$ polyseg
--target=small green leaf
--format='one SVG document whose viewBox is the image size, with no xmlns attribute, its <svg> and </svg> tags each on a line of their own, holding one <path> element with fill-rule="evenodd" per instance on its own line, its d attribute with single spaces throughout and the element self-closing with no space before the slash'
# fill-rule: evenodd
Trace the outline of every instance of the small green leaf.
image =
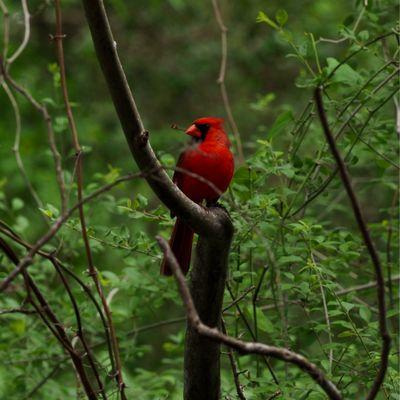
<svg viewBox="0 0 400 400">
<path fill-rule="evenodd" d="M 269 138 L 272 138 L 283 131 L 286 126 L 292 121 L 293 121 L 293 115 L 292 111 L 289 110 L 284 112 L 277 117 L 274 123 L 268 132 Z"/>
<path fill-rule="evenodd" d="M 371 312 L 369 308 L 364 306 L 360 306 L 359 311 L 360 316 L 366 323 L 370 322 L 371 318 Z"/>
<path fill-rule="evenodd" d="M 288 15 L 286 11 L 287 10 L 282 9 L 278 9 L 278 10 L 276 13 L 275 17 L 280 26 L 283 27 L 286 23 L 288 19 Z"/>
<path fill-rule="evenodd" d="M 259 11 L 256 20 L 257 23 L 266 23 L 273 28 L 277 30 L 279 30 L 280 29 L 277 24 L 266 15 L 263 11 Z"/>
<path fill-rule="evenodd" d="M 303 259 L 300 257 L 295 255 L 292 255 L 288 256 L 283 256 L 281 257 L 277 260 L 280 265 L 297 262 L 303 262 Z"/>
<path fill-rule="evenodd" d="M 51 210 L 47 209 L 39 208 L 40 211 L 45 215 L 50 218 L 54 217 L 53 216 L 53 214 Z"/>
<path fill-rule="evenodd" d="M 13 321 L 10 325 L 11 331 L 19 336 L 25 333 L 26 328 L 26 324 L 24 319 L 20 319 Z"/>
<path fill-rule="evenodd" d="M 336 69 L 332 79 L 334 82 L 341 83 L 351 86 L 362 81 L 362 79 L 359 73 L 355 71 L 352 67 L 347 64 L 343 64 Z M 334 58 L 329 57 L 327 60 L 328 67 L 327 68 L 327 74 L 329 75 L 340 63 Z"/>
<path fill-rule="evenodd" d="M 347 312 L 349 312 L 353 307 L 354 309 L 354 304 L 342 301 L 341 303 L 343 307 L 344 307 Z"/>
<path fill-rule="evenodd" d="M 18 198 L 13 198 L 12 201 L 11 205 L 13 210 L 16 211 L 17 211 L 23 208 L 24 206 L 24 201 L 22 199 Z"/>
</svg>

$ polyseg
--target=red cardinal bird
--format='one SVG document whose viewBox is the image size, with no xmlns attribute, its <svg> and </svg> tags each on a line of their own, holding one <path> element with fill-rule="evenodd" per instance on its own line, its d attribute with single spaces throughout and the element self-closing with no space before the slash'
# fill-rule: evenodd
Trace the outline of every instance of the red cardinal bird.
<svg viewBox="0 0 400 400">
<path fill-rule="evenodd" d="M 226 191 L 231 181 L 234 170 L 234 163 L 233 156 L 230 150 L 230 142 L 223 128 L 223 119 L 211 117 L 204 117 L 194 121 L 185 133 L 193 137 L 193 144 L 180 155 L 177 165 L 180 169 L 175 172 L 173 178 L 174 183 L 193 201 L 199 204 L 204 200 L 209 204 L 216 203 L 222 193 Z M 171 248 L 184 274 L 188 272 L 190 263 L 194 231 L 178 218 L 176 221 L 170 241 Z M 164 258 L 161 267 L 161 275 L 172 275 L 170 267 Z M 185 174 L 184 170 L 202 177 L 201 181 L 193 175 Z M 212 183 L 213 187 L 206 182 Z"/>
</svg>

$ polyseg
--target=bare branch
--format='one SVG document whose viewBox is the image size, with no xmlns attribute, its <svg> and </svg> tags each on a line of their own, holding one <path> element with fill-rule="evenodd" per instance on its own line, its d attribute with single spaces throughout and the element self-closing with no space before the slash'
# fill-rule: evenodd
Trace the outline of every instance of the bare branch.
<svg viewBox="0 0 400 400">
<path fill-rule="evenodd" d="M 237 304 L 251 292 L 255 289 L 255 286 L 253 285 L 246 289 L 242 294 L 229 304 L 225 307 L 224 307 L 222 311 L 223 313 L 225 312 Z"/>
<path fill-rule="evenodd" d="M 342 289 L 335 293 L 338 295 L 342 295 L 356 291 L 360 291 L 372 288 L 376 288 L 378 285 L 377 281 L 372 281 L 365 284 L 355 286 Z M 396 275 L 390 278 L 392 279 L 390 280 L 399 282 L 400 280 L 400 275 Z M 389 282 L 389 279 L 386 281 Z"/>
<path fill-rule="evenodd" d="M 9 65 L 13 63 L 22 53 L 27 45 L 29 41 L 30 33 L 30 16 L 27 4 L 27 0 L 21 0 L 24 22 L 24 36 L 22 41 L 20 45 L 13 55 L 9 57 L 6 63 L 7 64 Z"/>
<path fill-rule="evenodd" d="M 38 102 L 31 94 L 27 89 L 20 85 L 15 81 L 11 77 L 7 71 L 3 71 L 6 82 L 13 88 L 27 99 L 37 111 L 41 113 L 44 120 L 46 124 L 48 135 L 48 139 L 51 153 L 52 153 L 55 166 L 56 174 L 56 178 L 60 193 L 61 201 L 61 212 L 64 213 L 67 208 L 67 200 L 64 176 L 62 167 L 62 163 L 61 156 L 58 150 L 56 143 L 51 117 L 45 105 Z"/>
<path fill-rule="evenodd" d="M 245 342 L 221 333 L 218 329 L 209 327 L 203 324 L 199 317 L 195 307 L 188 287 L 184 277 L 167 241 L 159 236 L 156 237 L 159 244 L 170 264 L 178 286 L 187 313 L 188 321 L 193 328 L 197 330 L 199 334 L 203 335 L 217 342 L 222 343 L 234 349 L 243 354 L 259 354 L 269 356 L 294 364 L 311 376 L 314 380 L 326 393 L 330 399 L 341 400 L 342 396 L 333 383 L 327 379 L 323 373 L 313 364 L 301 355 L 286 349 L 255 342 Z"/>
<path fill-rule="evenodd" d="M 36 314 L 36 311 L 34 310 L 30 310 L 22 308 L 12 308 L 8 309 L 0 309 L 0 315 L 11 314 L 19 313 L 28 315 L 31 314 Z"/>
<path fill-rule="evenodd" d="M 73 145 L 76 153 L 77 161 L 77 192 L 78 202 L 81 202 L 83 198 L 83 153 L 82 153 L 77 130 L 71 106 L 70 105 L 67 85 L 66 72 L 63 47 L 62 17 L 60 0 L 55 0 L 56 28 L 56 35 L 53 37 L 56 43 L 59 67 L 60 69 L 61 85 L 66 112 L 68 121 L 72 136 Z M 117 380 L 122 400 L 126 400 L 125 389 L 125 384 L 123 379 L 121 362 L 118 342 L 112 317 L 110 308 L 106 299 L 103 288 L 98 277 L 97 269 L 94 265 L 90 244 L 87 232 L 85 216 L 82 203 L 78 208 L 82 234 L 89 270 L 89 274 L 92 278 L 102 303 L 105 314 L 107 318 L 108 326 L 110 333 L 117 372 Z M 101 386 L 99 377 L 98 381 Z"/>
<path fill-rule="evenodd" d="M 3 16 L 3 26 L 4 24 L 3 33 L 3 51 L 2 55 L 4 61 L 7 57 L 8 48 L 9 44 L 9 31 L 10 33 L 9 24 L 9 12 L 6 6 L 3 1 L 4 0 L 0 0 L 0 6 Z"/>
<path fill-rule="evenodd" d="M 94 391 L 87 376 L 81 356 L 74 348 L 66 332 L 64 327 L 53 311 L 40 290 L 27 272 L 28 271 L 23 271 L 24 279 L 28 293 L 28 300 L 34 308 L 42 320 L 54 336 L 56 338 L 69 354 L 78 375 L 87 395 L 89 400 L 97 400 L 97 396 Z M 10 261 L 16 265 L 20 263 L 19 259 L 11 247 L 0 237 L 0 247 L 10 260 Z M 33 295 L 35 296 L 39 304 L 33 299 Z"/>
<path fill-rule="evenodd" d="M 188 199 L 170 179 L 162 169 L 149 143 L 148 134 L 145 130 L 138 111 L 119 58 L 117 51 L 117 43 L 113 37 L 104 5 L 102 0 L 82 0 L 98 59 L 105 78 L 128 143 L 132 154 L 137 164 L 142 171 L 155 170 L 154 174 L 145 176 L 148 182 L 161 201 L 176 215 L 187 223 L 197 233 L 206 235 L 224 228 L 213 214 Z"/>
<path fill-rule="evenodd" d="M 228 30 L 223 21 L 222 15 L 219 7 L 218 0 L 212 0 L 215 17 L 221 32 L 221 59 L 220 70 L 219 75 L 217 81 L 220 87 L 221 95 L 224 106 L 228 119 L 229 124 L 233 132 L 236 144 L 240 164 L 243 164 L 245 162 L 240 134 L 235 119 L 234 119 L 225 83 L 225 79 L 227 66 L 227 34 Z"/>
<path fill-rule="evenodd" d="M 227 347 L 228 351 L 228 357 L 230 361 L 233 376 L 237 394 L 239 399 L 242 400 L 246 400 L 246 398 L 244 394 L 242 385 L 240 383 L 239 378 L 239 374 L 237 365 L 232 349 L 233 348 Z M 221 324 L 222 332 L 226 335 L 227 333 L 225 323 L 223 319 L 222 320 Z"/>
<path fill-rule="evenodd" d="M 315 97 L 318 111 L 321 122 L 328 144 L 337 164 L 343 184 L 349 197 L 356 221 L 357 221 L 360 231 L 371 258 L 375 271 L 377 286 L 377 291 L 379 314 L 379 323 L 380 333 L 382 340 L 381 361 L 378 373 L 370 390 L 366 398 L 367 400 L 371 400 L 375 398 L 383 382 L 387 368 L 391 339 L 387 328 L 384 283 L 383 273 L 380 261 L 376 250 L 371 238 L 358 201 L 351 184 L 351 180 L 348 171 L 336 145 L 335 140 L 330 130 L 326 114 L 324 109 L 322 97 L 322 88 L 318 87 L 315 91 Z"/>
<path fill-rule="evenodd" d="M 20 152 L 21 130 L 21 119 L 19 107 L 17 102 L 13 94 L 4 80 L 1 84 L 10 101 L 14 112 L 16 124 L 14 144 L 12 150 L 13 150 L 18 168 L 27 186 L 29 191 L 38 207 L 43 207 L 43 204 L 32 184 L 27 174 Z"/>
</svg>

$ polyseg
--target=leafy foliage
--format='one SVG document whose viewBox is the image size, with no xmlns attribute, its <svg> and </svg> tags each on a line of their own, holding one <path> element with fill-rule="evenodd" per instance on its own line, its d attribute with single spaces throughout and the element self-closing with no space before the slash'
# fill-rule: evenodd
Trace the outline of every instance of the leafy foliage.
<svg viewBox="0 0 400 400">
<path fill-rule="evenodd" d="M 233 110 L 242 132 L 247 156 L 246 165 L 238 166 L 229 192 L 221 199 L 236 225 L 224 304 L 248 292 L 238 304 L 225 311 L 228 334 L 290 348 L 303 354 L 319 366 L 348 398 L 362 398 L 372 383 L 381 356 L 374 286 L 359 288 L 374 280 L 373 268 L 358 231 L 343 188 L 323 136 L 312 99 L 308 99 L 316 85 L 323 84 L 330 125 L 348 166 L 385 269 L 390 326 L 394 340 L 387 376 L 379 398 L 398 399 L 398 384 L 398 242 L 398 140 L 393 114 L 393 100 L 398 108 L 398 35 L 393 19 L 394 0 L 334 4 L 327 0 L 304 5 L 285 2 L 224 3 L 230 44 L 228 78 Z M 85 206 L 90 244 L 112 312 L 121 348 L 128 398 L 155 399 L 181 399 L 184 334 L 183 308 L 173 281 L 159 278 L 160 252 L 154 240 L 155 234 L 169 236 L 173 220 L 140 178 L 120 185 Z M 161 162 L 168 167 L 174 166 L 181 134 L 166 129 L 172 118 L 190 123 L 191 115 L 223 112 L 215 82 L 219 66 L 208 61 L 219 58 L 218 31 L 209 21 L 211 11 L 200 2 L 189 5 L 182 1 L 127 2 L 112 0 L 113 23 L 146 119 Z M 43 121 L 27 101 L 15 93 L 21 113 L 22 135 L 20 150 L 27 174 L 42 203 L 35 202 L 11 153 L 15 123 L 8 96 L 0 94 L 2 143 L 0 162 L 0 214 L 2 235 L 22 257 L 27 250 L 5 237 L 6 226 L 32 244 L 60 214 L 59 195 Z M 65 30 L 73 37 L 65 41 L 68 76 L 84 152 L 84 190 L 87 195 L 133 169 L 93 55 L 90 39 L 77 1 L 64 1 Z M 50 399 L 84 397 L 68 357 L 35 313 L 6 312 L 26 306 L 24 282 L 19 278 L 0 299 L 0 398 Z M 43 50 L 43 30 L 53 31 L 53 8 L 39 0 L 30 5 L 33 25 L 31 43 L 9 74 L 48 107 L 61 153 L 70 206 L 76 203 L 73 154 L 60 91 L 60 73 L 49 45 Z M 323 392 L 300 370 L 270 359 L 276 384 L 262 357 L 236 356 L 246 399 L 266 399 L 278 392 L 281 399 L 325 399 Z M 117 398 L 102 322 L 92 300 L 73 276 L 66 275 L 78 302 L 86 335 L 93 350 L 110 399 Z M 52 264 L 42 256 L 28 269 L 71 337 L 76 336 L 77 324 L 71 302 Z M 95 292 L 87 267 L 78 217 L 74 215 L 43 250 L 57 253 L 67 268 Z M 228 358 L 222 355 L 222 398 L 237 398 Z M 22 20 L 18 3 L 7 2 L 13 23 L 9 54 L 16 50 L 21 27 L 13 21 Z M 5 256 L 0 255 L 0 280 L 14 268 Z M 176 50 L 185 47 L 183 56 Z"/>
</svg>

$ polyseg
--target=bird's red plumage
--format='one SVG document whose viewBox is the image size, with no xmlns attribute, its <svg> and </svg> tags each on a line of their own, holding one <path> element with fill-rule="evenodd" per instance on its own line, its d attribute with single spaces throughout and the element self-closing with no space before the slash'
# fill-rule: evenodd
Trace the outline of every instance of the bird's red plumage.
<svg viewBox="0 0 400 400">
<path fill-rule="evenodd" d="M 178 168 L 175 173 L 173 179 L 176 185 L 194 202 L 200 203 L 204 200 L 210 203 L 216 202 L 223 192 L 227 190 L 233 176 L 234 168 L 233 156 L 230 150 L 230 142 L 223 128 L 223 119 L 207 117 L 198 119 L 189 127 L 186 133 L 196 138 L 196 142 L 188 147 L 181 155 L 177 164 Z M 179 219 L 177 219 L 170 242 L 171 247 L 183 272 L 186 274 L 189 268 L 193 235 L 193 231 Z M 172 271 L 164 258 L 161 268 L 161 274 L 170 275 Z"/>
</svg>

